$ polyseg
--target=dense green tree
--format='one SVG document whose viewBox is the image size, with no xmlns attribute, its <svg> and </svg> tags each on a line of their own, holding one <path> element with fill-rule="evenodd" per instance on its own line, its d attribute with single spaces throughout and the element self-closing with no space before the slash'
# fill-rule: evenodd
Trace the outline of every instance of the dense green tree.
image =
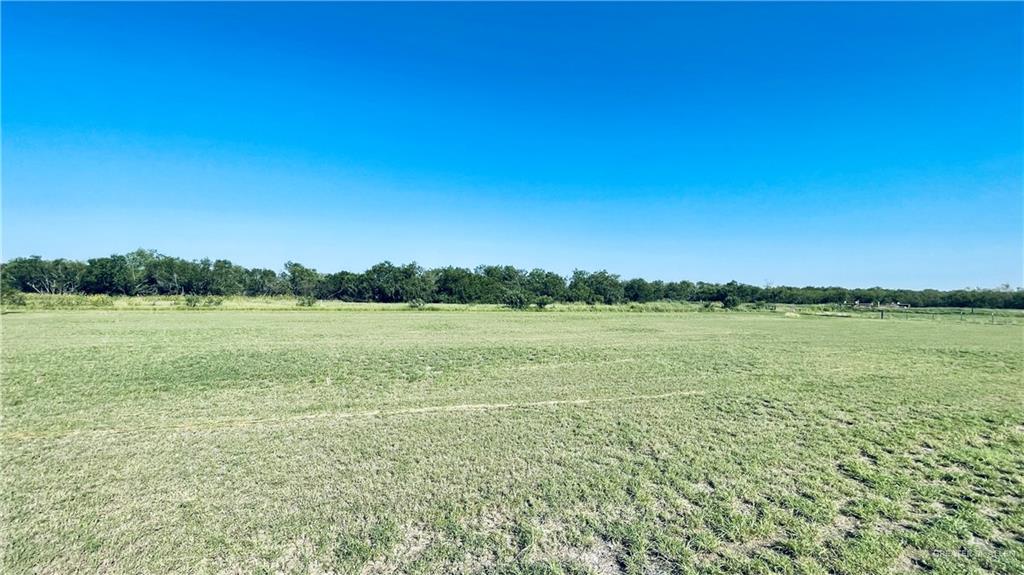
<svg viewBox="0 0 1024 575">
<path fill-rule="evenodd" d="M 245 269 L 240 266 L 235 265 L 227 260 L 215 260 L 210 269 L 210 290 L 212 294 L 225 296 L 238 295 L 243 293 L 245 281 Z"/>
<path fill-rule="evenodd" d="M 403 302 L 415 300 L 432 301 L 434 297 L 434 286 L 429 284 L 420 267 L 413 263 L 402 266 L 396 266 L 390 262 L 386 261 L 372 267 L 363 274 L 369 296 L 373 301 L 384 302 Z"/>
<path fill-rule="evenodd" d="M 406 302 L 498 303 L 507 305 L 522 301 L 533 303 L 561 301 L 614 304 L 625 301 L 644 302 L 661 300 L 728 303 L 755 302 L 810 304 L 896 303 L 920 307 L 975 307 L 1024 309 L 1024 289 L 1001 286 L 995 289 L 967 289 L 947 291 L 871 288 L 756 286 L 733 281 L 724 284 L 682 281 L 667 283 L 636 278 L 625 282 L 604 270 L 591 273 L 576 269 L 569 279 L 538 268 L 527 272 L 512 266 L 479 266 L 475 270 L 453 267 L 425 270 L 414 263 L 398 266 L 385 261 L 361 273 L 342 271 L 325 275 L 295 262 L 287 262 L 283 273 L 268 269 L 246 269 L 227 260 L 186 260 L 140 249 L 128 254 L 96 258 L 83 262 L 62 259 L 46 260 L 38 256 L 16 258 L 0 265 L 0 281 L 6 291 L 60 294 L 77 293 L 123 295 L 157 294 L 266 296 L 288 294 L 302 297 L 351 301 Z"/>
<path fill-rule="evenodd" d="M 602 270 L 588 275 L 588 284 L 592 293 L 597 299 L 598 303 L 611 304 L 616 304 L 621 302 L 625 299 L 623 285 L 618 276 Z"/>
<path fill-rule="evenodd" d="M 468 303 L 482 301 L 483 285 L 483 278 L 464 268 L 446 267 L 437 270 L 434 278 L 437 301 L 448 303 Z"/>
<path fill-rule="evenodd" d="M 154 250 L 146 250 L 141 248 L 125 255 L 126 271 L 128 277 L 129 289 L 128 295 L 139 295 L 157 293 L 151 270 L 152 266 L 161 256 Z"/>
<path fill-rule="evenodd" d="M 298 296 L 312 296 L 316 294 L 322 276 L 314 269 L 305 267 L 301 264 L 289 261 L 285 265 L 285 272 L 289 287 L 292 294 Z"/>
<path fill-rule="evenodd" d="M 695 295 L 696 291 L 696 286 L 691 282 L 685 280 L 680 282 L 670 282 L 665 285 L 664 292 L 664 299 L 676 301 L 696 301 Z"/>
<path fill-rule="evenodd" d="M 525 272 L 512 266 L 481 265 L 476 268 L 475 273 L 481 277 L 479 297 L 481 303 L 502 303 L 508 292 L 513 291 L 524 291 L 524 287 L 526 276 Z"/>
<path fill-rule="evenodd" d="M 45 260 L 38 256 L 32 256 L 27 258 L 17 258 L 5 264 L 3 269 L 5 280 L 9 286 L 20 291 L 53 294 L 68 294 L 78 292 L 87 271 L 87 264 L 67 259 Z"/>
<path fill-rule="evenodd" d="M 243 276 L 243 294 L 251 296 L 263 296 L 282 295 L 290 292 L 290 286 L 287 279 L 273 270 L 267 269 L 254 268 L 245 270 Z"/>
<path fill-rule="evenodd" d="M 528 292 L 536 298 L 541 297 L 547 297 L 553 300 L 563 300 L 566 296 L 566 283 L 565 278 L 556 273 L 547 271 L 540 269 L 533 269 L 526 275 L 523 283 L 526 290 Z"/>
<path fill-rule="evenodd" d="M 656 301 L 664 297 L 664 285 L 660 282 L 648 282 L 640 278 L 637 278 L 626 281 L 623 285 L 624 296 L 627 301 L 638 302 L 647 302 Z"/>
<path fill-rule="evenodd" d="M 130 283 L 127 268 L 126 257 L 119 255 L 113 255 L 109 257 L 89 259 L 82 280 L 82 290 L 87 293 L 98 293 L 124 295 L 131 295 Z"/>
<path fill-rule="evenodd" d="M 594 304 L 598 302 L 598 297 L 591 288 L 589 280 L 589 274 L 582 270 L 574 270 L 567 287 L 567 298 L 569 301 L 582 302 L 590 304 Z"/>
<path fill-rule="evenodd" d="M 364 276 L 350 272 L 344 271 L 325 275 L 320 283 L 317 295 L 318 299 L 337 299 L 345 301 L 370 301 L 372 298 Z"/>
<path fill-rule="evenodd" d="M 156 293 L 181 295 L 190 294 L 201 295 L 212 294 L 211 287 L 211 269 L 212 265 L 209 260 L 189 261 L 173 257 L 160 256 L 147 263 L 147 274 L 152 282 Z"/>
</svg>

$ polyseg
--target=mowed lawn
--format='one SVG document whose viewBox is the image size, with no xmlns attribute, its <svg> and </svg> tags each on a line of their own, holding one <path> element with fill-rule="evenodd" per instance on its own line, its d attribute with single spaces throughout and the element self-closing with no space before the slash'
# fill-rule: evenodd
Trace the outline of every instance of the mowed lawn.
<svg viewBox="0 0 1024 575">
<path fill-rule="evenodd" d="M 766 313 L 614 313 L 459 311 L 38 311 L 2 316 L 2 484 L 4 573 L 168 573 L 269 572 L 408 573 L 739 573 L 1024 572 L 1024 326 L 932 321 L 797 317 Z"/>
</svg>

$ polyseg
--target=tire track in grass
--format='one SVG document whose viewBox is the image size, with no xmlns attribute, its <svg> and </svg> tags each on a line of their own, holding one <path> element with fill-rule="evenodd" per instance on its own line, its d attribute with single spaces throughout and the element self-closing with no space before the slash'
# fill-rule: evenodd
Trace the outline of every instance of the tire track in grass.
<svg viewBox="0 0 1024 575">
<path fill-rule="evenodd" d="M 387 410 L 371 410 L 355 412 L 331 412 L 272 418 L 248 418 L 213 420 L 200 425 L 189 424 L 90 429 L 48 432 L 7 432 L 0 435 L 5 440 L 25 440 L 41 438 L 61 438 L 84 435 L 94 435 L 98 436 L 147 432 L 198 432 L 250 427 L 279 425 L 297 422 L 334 419 L 341 420 L 461 412 L 488 411 L 566 406 L 576 406 L 620 402 L 656 400 L 677 397 L 705 395 L 703 391 L 686 390 L 659 394 L 552 400 L 525 402 L 461 404 L 416 407 Z"/>
</svg>

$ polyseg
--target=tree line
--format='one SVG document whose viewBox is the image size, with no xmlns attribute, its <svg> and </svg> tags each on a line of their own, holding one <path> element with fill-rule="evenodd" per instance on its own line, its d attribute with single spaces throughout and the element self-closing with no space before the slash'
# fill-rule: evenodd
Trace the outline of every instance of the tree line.
<svg viewBox="0 0 1024 575">
<path fill-rule="evenodd" d="M 720 302 L 728 308 L 741 303 L 837 304 L 858 302 L 901 303 L 917 307 L 971 307 L 1024 309 L 1024 290 L 1017 288 L 941 290 L 912 290 L 872 288 L 757 286 L 733 282 L 726 283 L 649 281 L 638 278 L 625 280 L 604 270 L 593 272 L 576 270 L 568 277 L 538 268 L 528 271 L 511 266 L 483 265 L 474 269 L 451 267 L 425 269 L 413 263 L 397 265 L 384 261 L 361 273 L 342 271 L 327 274 L 295 262 L 287 262 L 282 271 L 262 268 L 246 268 L 223 259 L 187 260 L 141 249 L 130 253 L 79 261 L 64 259 L 45 260 L 37 256 L 16 258 L 0 265 L 0 281 L 5 290 L 54 294 L 266 296 L 291 295 L 304 298 L 331 299 L 358 302 L 488 303 L 522 307 L 560 302 L 616 303 L 664 301 Z"/>
</svg>

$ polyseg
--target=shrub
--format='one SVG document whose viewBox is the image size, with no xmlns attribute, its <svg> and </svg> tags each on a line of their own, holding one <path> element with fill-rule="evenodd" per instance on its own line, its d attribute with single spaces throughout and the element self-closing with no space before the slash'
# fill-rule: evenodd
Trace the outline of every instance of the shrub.
<svg viewBox="0 0 1024 575">
<path fill-rule="evenodd" d="M 317 297 L 310 295 L 304 295 L 297 298 L 297 305 L 301 307 L 314 307 L 317 303 Z"/>
<path fill-rule="evenodd" d="M 507 307 L 511 309 L 525 309 L 529 304 L 527 297 L 523 292 L 516 290 L 509 290 L 504 295 L 501 302 Z"/>
<path fill-rule="evenodd" d="M 26 305 L 26 300 L 24 294 L 20 291 L 4 285 L 0 290 L 0 304 L 7 306 L 22 306 Z"/>
<path fill-rule="evenodd" d="M 729 309 L 736 308 L 740 304 L 740 300 L 736 297 L 732 295 L 727 295 L 724 299 L 722 303 L 724 308 Z"/>
<path fill-rule="evenodd" d="M 216 296 L 209 296 L 204 299 L 203 304 L 204 307 L 214 307 L 219 306 L 223 304 L 224 298 Z"/>
<path fill-rule="evenodd" d="M 88 301 L 90 306 L 100 308 L 105 308 L 114 307 L 115 298 L 112 296 L 104 294 L 100 294 L 96 295 L 88 296 Z"/>
<path fill-rule="evenodd" d="M 413 309 L 419 309 L 424 307 L 427 303 L 422 299 L 418 298 L 414 298 L 408 302 L 409 307 Z"/>
<path fill-rule="evenodd" d="M 199 295 L 189 294 L 184 297 L 184 302 L 187 307 L 193 308 L 198 307 L 202 299 Z"/>
<path fill-rule="evenodd" d="M 26 304 L 34 307 L 38 307 L 42 309 L 63 309 L 92 308 L 102 308 L 113 307 L 114 303 L 113 297 L 106 295 L 94 295 L 72 294 L 57 295 L 35 294 L 32 299 L 26 298 Z"/>
<path fill-rule="evenodd" d="M 535 301 L 535 303 L 538 309 L 543 309 L 550 305 L 554 302 L 553 298 L 543 295 L 538 297 Z"/>
</svg>

